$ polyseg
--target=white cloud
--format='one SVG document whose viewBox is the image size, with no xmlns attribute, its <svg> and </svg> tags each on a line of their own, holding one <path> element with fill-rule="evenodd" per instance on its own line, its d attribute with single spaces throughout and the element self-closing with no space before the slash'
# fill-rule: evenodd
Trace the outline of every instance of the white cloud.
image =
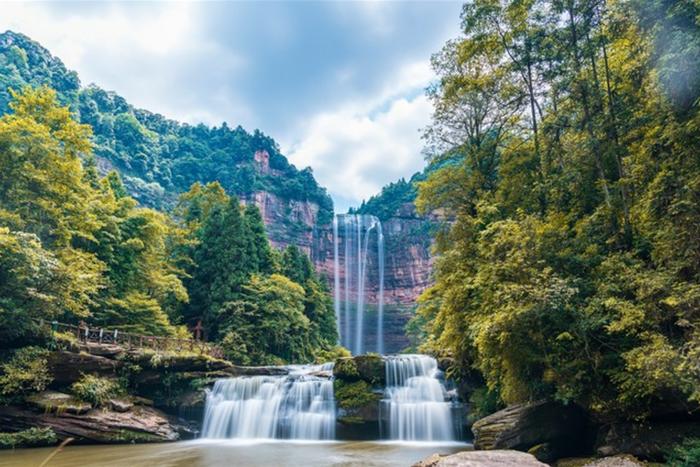
<svg viewBox="0 0 700 467">
<path fill-rule="evenodd" d="M 331 4 L 341 17 L 338 34 L 328 38 L 348 47 L 351 43 L 342 41 L 345 26 L 363 37 L 362 45 L 379 48 L 378 55 L 393 58 L 368 69 L 349 47 L 341 63 L 330 61 L 328 78 L 334 83 L 334 93 L 320 104 L 316 95 L 294 95 L 299 83 L 280 74 L 273 83 L 263 80 L 260 86 L 249 78 L 257 73 L 279 73 L 276 57 L 264 48 L 248 47 L 264 33 L 264 39 L 283 44 L 291 38 L 294 20 L 304 27 L 315 24 L 307 12 L 287 20 L 285 10 L 266 16 L 267 22 L 254 29 L 256 36 L 231 36 L 212 30 L 212 15 L 220 11 L 205 3 L 160 2 L 146 3 L 96 3 L 3 3 L 0 30 L 11 29 L 25 34 L 45 46 L 71 69 L 77 70 L 84 85 L 93 82 L 106 89 L 116 91 L 135 106 L 161 113 L 168 117 L 193 123 L 219 124 L 223 120 L 249 128 L 259 127 L 280 141 L 284 152 L 296 166 L 312 166 L 319 183 L 329 189 L 340 211 L 380 191 L 382 186 L 401 177 L 408 177 L 424 166 L 419 130 L 428 124 L 432 108 L 422 92 L 434 76 L 427 58 L 429 53 L 404 54 L 399 45 L 394 52 L 387 44 L 402 43 L 402 34 L 422 34 L 406 27 L 423 23 L 411 16 L 399 17 L 406 5 L 381 2 L 339 2 Z M 285 110 L 267 98 L 267 87 L 278 86 L 292 96 Z M 226 26 L 235 29 L 235 21 L 248 21 L 250 11 L 222 9 Z M 426 35 L 425 41 L 440 43 L 444 38 Z M 357 14 L 362 18 L 362 31 L 357 31 Z M 438 35 L 448 37 L 454 32 L 447 28 Z M 452 22 L 452 11 L 442 16 Z M 314 104 L 303 107 L 307 100 Z M 297 66 L 306 66 L 302 59 Z M 374 50 L 362 50 L 370 55 Z"/>
<path fill-rule="evenodd" d="M 94 83 L 108 90 L 115 90 L 136 106 L 164 114 L 169 117 L 191 122 L 221 123 L 221 116 L 210 113 L 206 106 L 196 102 L 196 96 L 181 92 L 184 81 L 194 73 L 213 72 L 202 68 L 202 64 L 217 62 L 215 73 L 230 74 L 245 67 L 247 61 L 231 51 L 223 48 L 208 37 L 201 20 L 201 6 L 195 3 L 182 2 L 128 3 L 99 3 L 56 6 L 44 3 L 10 3 L 3 4 L 0 20 L 0 31 L 11 30 L 25 34 L 49 49 L 52 54 L 60 58 L 69 69 L 78 71 L 83 84 Z M 231 117 L 243 119 L 249 116 L 250 111 L 234 96 L 228 93 L 217 98 L 221 102 L 227 102 L 238 111 Z M 212 89 L 213 96 L 218 90 Z"/>
<path fill-rule="evenodd" d="M 399 70 L 380 93 L 362 102 L 347 103 L 333 111 L 320 113 L 306 121 L 300 137 L 284 148 L 292 162 L 299 166 L 312 166 L 319 182 L 330 189 L 331 194 L 336 201 L 338 211 L 343 211 L 350 205 L 358 205 L 361 201 L 379 192 L 382 186 L 399 178 L 409 176 L 423 168 L 424 163 L 421 151 L 423 146 L 419 131 L 429 123 L 432 108 L 430 103 L 421 91 L 428 83 L 432 75 L 423 63 L 413 63 Z"/>
</svg>

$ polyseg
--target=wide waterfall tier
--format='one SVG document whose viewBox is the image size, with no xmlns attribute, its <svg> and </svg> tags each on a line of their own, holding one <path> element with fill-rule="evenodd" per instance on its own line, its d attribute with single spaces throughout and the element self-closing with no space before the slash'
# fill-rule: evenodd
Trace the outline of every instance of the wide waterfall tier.
<svg viewBox="0 0 700 467">
<path fill-rule="evenodd" d="M 237 377 L 218 380 L 207 396 L 204 422 L 201 437 L 212 439 L 275 439 L 330 440 L 335 438 L 335 403 L 333 393 L 333 381 L 328 377 L 314 375 L 320 372 L 332 370 L 332 364 L 322 366 L 292 366 L 289 375 Z"/>
<path fill-rule="evenodd" d="M 375 351 L 380 354 L 384 354 L 384 239 L 381 223 L 377 217 L 370 215 L 340 214 L 335 217 L 333 223 L 334 245 L 334 305 L 341 345 L 349 349 L 355 356 L 368 351 Z M 372 300 L 372 311 L 376 313 L 376 322 L 367 322 L 368 298 L 371 294 Z M 376 247 L 376 264 L 370 264 L 368 252 Z M 370 347 L 368 340 L 370 334 L 377 337 Z M 375 284 L 375 288 L 369 290 L 368 284 Z M 369 327 L 374 327 L 373 332 L 368 332 Z"/>
<path fill-rule="evenodd" d="M 435 359 L 424 355 L 400 355 L 386 357 L 386 388 L 382 404 L 382 415 L 389 438 L 393 440 L 412 441 L 453 441 L 459 438 L 458 425 L 455 421 L 459 408 L 458 404 L 452 400 L 446 389 Z"/>
</svg>

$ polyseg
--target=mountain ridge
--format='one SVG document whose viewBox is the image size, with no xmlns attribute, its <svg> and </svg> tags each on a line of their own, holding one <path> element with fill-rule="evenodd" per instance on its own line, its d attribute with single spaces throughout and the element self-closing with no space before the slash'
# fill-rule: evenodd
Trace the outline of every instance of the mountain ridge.
<svg viewBox="0 0 700 467">
<path fill-rule="evenodd" d="M 18 90 L 25 86 L 48 86 L 56 90 L 62 104 L 67 105 L 80 121 L 93 127 L 94 152 L 100 172 L 105 173 L 115 168 L 121 175 L 130 194 L 145 206 L 168 210 L 175 206 L 179 194 L 188 190 L 193 183 L 219 181 L 228 193 L 239 196 L 244 202 L 254 202 L 265 212 L 275 212 L 264 220 L 270 225 L 270 240 L 279 246 L 290 244 L 308 246 L 311 233 L 315 226 L 331 223 L 334 203 L 325 189 L 319 185 L 309 167 L 299 170 L 282 154 L 275 140 L 256 129 L 250 134 L 239 125 L 232 129 L 226 122 L 219 126 L 183 123 L 144 109 L 136 108 L 116 92 L 105 90 L 95 84 L 81 85 L 78 73 L 66 68 L 62 61 L 39 43 L 21 33 L 6 31 L 0 35 L 0 114 L 9 111 L 10 89 Z"/>
</svg>

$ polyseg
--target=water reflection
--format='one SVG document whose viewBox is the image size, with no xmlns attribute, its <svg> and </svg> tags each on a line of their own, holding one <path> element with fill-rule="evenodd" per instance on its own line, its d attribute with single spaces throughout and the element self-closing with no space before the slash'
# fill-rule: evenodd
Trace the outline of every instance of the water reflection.
<svg viewBox="0 0 700 467">
<path fill-rule="evenodd" d="M 373 467 L 408 466 L 434 453 L 448 454 L 471 448 L 467 444 L 453 443 L 448 445 L 358 442 L 319 442 L 315 443 L 273 442 L 248 443 L 192 441 L 179 443 L 111 446 L 69 446 L 53 458 L 47 467 L 133 467 L 150 466 L 165 467 L 272 466 L 278 467 L 295 466 L 313 467 L 318 466 L 368 466 Z M 35 449 L 20 449 L 12 451 L 0 451 L 0 466 L 25 467 L 38 466 L 53 450 L 48 448 Z"/>
</svg>

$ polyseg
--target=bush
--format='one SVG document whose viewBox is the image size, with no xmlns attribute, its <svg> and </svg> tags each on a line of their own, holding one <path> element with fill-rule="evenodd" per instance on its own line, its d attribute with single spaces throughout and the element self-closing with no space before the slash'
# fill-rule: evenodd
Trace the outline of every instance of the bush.
<svg viewBox="0 0 700 467">
<path fill-rule="evenodd" d="M 330 362 L 335 362 L 338 358 L 351 357 L 350 351 L 344 347 L 338 345 L 327 349 L 318 349 L 315 353 L 315 363 L 320 364 Z"/>
<path fill-rule="evenodd" d="M 474 422 L 491 414 L 496 412 L 504 407 L 497 392 L 496 391 L 492 391 L 485 387 L 481 387 L 474 390 L 474 391 L 469 398 L 469 422 Z"/>
<path fill-rule="evenodd" d="M 35 347 L 25 347 L 15 351 L 8 362 L 0 365 L 1 372 L 0 377 L 0 399 L 7 403 L 18 400 L 30 393 L 42 391 L 53 379 L 49 371 L 47 359 L 48 351 Z"/>
<path fill-rule="evenodd" d="M 116 381 L 91 375 L 83 375 L 80 380 L 74 383 L 71 387 L 72 393 L 81 400 L 90 403 L 96 407 L 104 405 L 109 399 L 120 395 L 124 393 L 123 388 Z"/>
<path fill-rule="evenodd" d="M 668 465 L 674 467 L 692 467 L 700 465 L 700 438 L 696 438 L 692 439 L 688 439 L 674 447 L 670 453 L 667 460 Z"/>
<path fill-rule="evenodd" d="M 57 437 L 54 431 L 50 428 L 38 428 L 34 427 L 23 431 L 11 433 L 0 433 L 0 449 L 9 449 L 19 447 L 31 447 L 46 446 L 54 444 L 57 442 Z"/>
</svg>

